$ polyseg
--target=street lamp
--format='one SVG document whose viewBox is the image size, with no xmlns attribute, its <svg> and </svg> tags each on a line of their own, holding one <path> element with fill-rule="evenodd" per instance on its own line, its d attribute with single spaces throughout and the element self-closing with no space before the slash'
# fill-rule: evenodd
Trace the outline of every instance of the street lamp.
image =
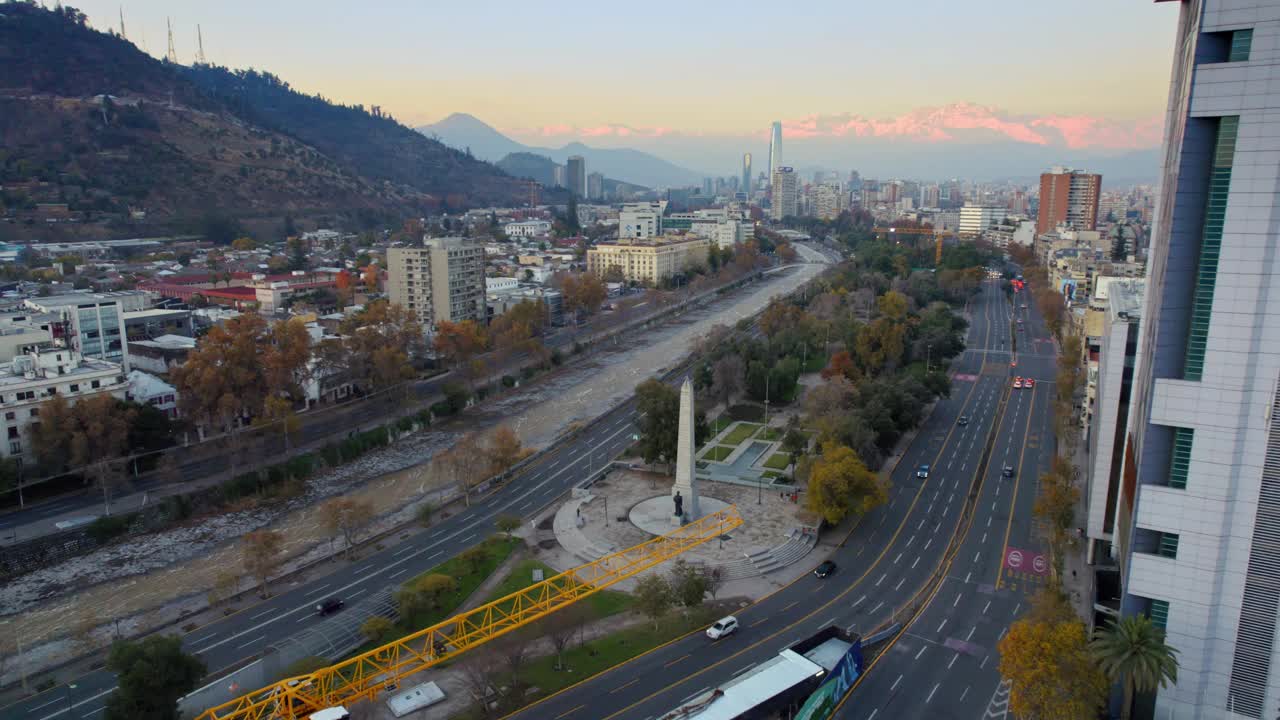
<svg viewBox="0 0 1280 720">
<path fill-rule="evenodd" d="M 67 709 L 69 713 L 73 710 L 72 700 L 72 692 L 77 688 L 77 684 L 72 683 L 68 685 L 67 690 L 66 696 L 67 702 Z"/>
</svg>

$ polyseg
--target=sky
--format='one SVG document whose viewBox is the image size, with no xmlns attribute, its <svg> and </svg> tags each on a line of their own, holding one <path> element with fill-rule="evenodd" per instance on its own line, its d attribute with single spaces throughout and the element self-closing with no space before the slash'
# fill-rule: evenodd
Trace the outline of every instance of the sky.
<svg viewBox="0 0 1280 720">
<path fill-rule="evenodd" d="M 118 28 L 122 9 L 128 38 L 157 57 L 166 50 L 166 18 L 171 19 L 180 63 L 194 58 L 198 23 L 208 61 L 235 68 L 250 67 L 270 71 L 300 90 L 345 103 L 378 105 L 409 126 L 428 124 L 454 112 L 468 112 L 520 140 L 594 138 L 656 134 L 764 137 L 771 120 L 783 120 L 791 132 L 932 132 L 918 127 L 921 108 L 980 107 L 1026 127 L 1055 127 L 1055 143 L 1072 133 L 1090 143 L 1105 130 L 1111 145 L 1136 148 L 1156 146 L 1166 98 L 1178 4 L 1135 0 L 964 0 L 757 2 L 742 1 L 554 2 L 444 1 L 223 0 L 197 3 L 179 0 L 72 0 L 98 29 Z M 1026 135 L 1025 129 L 1000 126 L 1001 133 Z"/>
</svg>

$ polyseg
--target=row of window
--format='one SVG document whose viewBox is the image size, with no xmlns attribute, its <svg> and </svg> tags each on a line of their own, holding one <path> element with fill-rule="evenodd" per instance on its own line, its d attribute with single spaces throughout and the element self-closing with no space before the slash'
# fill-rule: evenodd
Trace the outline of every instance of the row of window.
<svg viewBox="0 0 1280 720">
<path fill-rule="evenodd" d="M 7 404 L 10 402 L 20 402 L 33 400 L 37 398 L 37 392 L 33 390 L 20 391 L 11 396 L 0 395 L 0 405 Z M 76 393 L 81 391 L 82 387 L 80 383 L 72 383 L 67 386 L 67 392 L 72 393 Z M 50 396 L 55 395 L 59 392 L 57 386 L 49 386 L 40 396 Z M 101 381 L 96 379 L 89 382 L 88 389 L 99 389 L 101 386 Z M 116 382 L 124 382 L 124 377 L 118 377 Z"/>
</svg>

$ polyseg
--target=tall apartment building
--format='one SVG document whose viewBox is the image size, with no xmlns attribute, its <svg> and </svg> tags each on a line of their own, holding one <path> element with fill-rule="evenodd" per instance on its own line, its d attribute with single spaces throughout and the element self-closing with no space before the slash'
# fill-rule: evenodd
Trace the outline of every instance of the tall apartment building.
<svg viewBox="0 0 1280 720">
<path fill-rule="evenodd" d="M 1003 221 L 1007 214 L 1007 208 L 1000 206 L 967 204 L 960 209 L 959 216 L 959 235 L 967 237 L 977 237 L 993 226 Z"/>
<path fill-rule="evenodd" d="M 587 250 L 587 271 L 604 278 L 616 269 L 626 281 L 656 286 L 664 280 L 689 268 L 706 263 L 710 240 L 702 237 L 683 236 L 672 238 L 634 239 L 622 239 L 613 243 L 600 243 Z"/>
<path fill-rule="evenodd" d="M 1085 173 L 1068 168 L 1054 167 L 1049 173 L 1041 173 L 1037 233 L 1050 232 L 1059 225 L 1064 224 L 1075 230 L 1096 230 L 1101 189 L 1101 175 Z"/>
<path fill-rule="evenodd" d="M 413 310 L 425 327 L 432 327 L 441 321 L 458 322 L 465 320 L 483 322 L 486 316 L 485 295 L 485 258 L 483 246 L 458 237 L 427 239 L 423 247 L 389 248 L 387 252 L 388 270 L 387 288 L 390 301 Z"/>
<path fill-rule="evenodd" d="M 814 215 L 819 218 L 826 219 L 835 219 L 847 206 L 847 194 L 843 191 L 838 182 L 834 183 L 824 183 L 816 186 L 814 193 Z"/>
<path fill-rule="evenodd" d="M 925 208 L 938 208 L 940 203 L 940 189 L 938 185 L 934 184 L 920 186 L 920 207 Z"/>
<path fill-rule="evenodd" d="M 751 153 L 744 153 L 740 191 L 749 196 L 752 190 L 752 157 Z"/>
<path fill-rule="evenodd" d="M 576 197 L 581 198 L 587 197 L 587 191 L 585 161 L 583 157 L 578 155 L 568 156 L 566 168 L 566 175 L 567 187 Z"/>
<path fill-rule="evenodd" d="M 777 168 L 773 174 L 771 184 L 771 219 L 780 220 L 785 217 L 797 215 L 798 207 L 798 178 L 792 167 L 781 166 Z"/>
<path fill-rule="evenodd" d="M 781 167 L 782 159 L 782 126 L 780 122 L 774 121 L 771 126 L 769 161 L 769 178 L 772 183 L 774 173 Z"/>
<path fill-rule="evenodd" d="M 1178 682 L 1157 692 L 1155 718 L 1276 718 L 1280 711 L 1280 645 L 1276 637 L 1280 582 L 1280 373 L 1280 249 L 1274 229 L 1280 224 L 1280 139 L 1280 91 L 1266 83 L 1280 54 L 1280 0 L 1183 0 L 1180 11 L 1165 128 L 1160 194 L 1149 256 L 1148 274 L 1115 534 L 1125 615 L 1145 614 L 1167 629 L 1167 640 L 1179 652 Z"/>
</svg>

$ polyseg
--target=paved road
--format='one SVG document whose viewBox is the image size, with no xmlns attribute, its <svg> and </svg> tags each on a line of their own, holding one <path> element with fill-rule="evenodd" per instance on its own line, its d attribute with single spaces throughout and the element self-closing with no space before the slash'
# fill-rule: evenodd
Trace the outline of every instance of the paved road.
<svg viewBox="0 0 1280 720">
<path fill-rule="evenodd" d="M 1000 338 L 1009 332 L 1006 302 L 995 284 L 988 283 L 974 303 L 966 353 L 959 361 L 951 396 L 940 400 L 895 469 L 889 503 L 864 517 L 845 544 L 832 555 L 840 570 L 825 580 L 808 575 L 736 614 L 743 630 L 722 642 L 711 642 L 698 633 L 638 658 L 515 714 L 520 719 L 592 720 L 658 717 L 698 694 L 722 684 L 822 628 L 835 624 L 865 634 L 888 623 L 895 610 L 909 602 L 943 560 L 943 551 L 957 529 L 962 506 L 978 467 L 992 425 L 1012 422 L 997 417 L 998 403 L 1009 385 L 1008 352 L 1000 353 Z M 928 479 L 916 478 L 917 467 L 927 463 L 933 467 Z M 966 426 L 956 424 L 962 414 L 970 418 Z"/>
<path fill-rule="evenodd" d="M 477 544 L 496 531 L 494 517 L 507 512 L 531 518 L 628 447 L 635 428 L 636 413 L 634 397 L 610 411 L 571 440 L 561 442 L 539 462 L 511 480 L 490 497 L 416 535 L 410 541 L 369 556 L 330 575 L 282 592 L 269 600 L 182 636 L 185 649 L 200 655 L 212 672 L 240 663 L 270 643 L 284 639 L 315 621 L 313 609 L 318 599 L 337 595 L 352 602 L 368 592 L 401 582 Z M 72 680 L 75 688 L 63 685 L 0 709 L 0 719 L 49 720 L 56 718 L 98 718 L 115 683 L 114 675 L 104 670 L 89 673 Z"/>
<path fill-rule="evenodd" d="M 849 720 L 866 720 L 908 717 L 995 719 L 1007 717 L 1008 690 L 999 677 L 997 644 L 1013 621 L 1029 607 L 1029 598 L 1045 579 L 1036 569 L 1037 558 L 1047 562 L 1042 541 L 1035 534 L 1032 509 L 1039 475 L 1050 467 L 1054 451 L 1052 409 L 1056 363 L 1049 334 L 1033 306 L 1021 309 L 1022 297 L 1015 296 L 1013 317 L 1024 321 L 1018 336 L 1018 364 L 1010 373 L 1037 379 L 1034 389 L 1012 392 L 977 506 L 978 512 L 943 583 L 924 612 L 868 671 L 837 717 Z M 1015 467 L 1015 479 L 1001 478 L 1003 465 Z"/>
</svg>

